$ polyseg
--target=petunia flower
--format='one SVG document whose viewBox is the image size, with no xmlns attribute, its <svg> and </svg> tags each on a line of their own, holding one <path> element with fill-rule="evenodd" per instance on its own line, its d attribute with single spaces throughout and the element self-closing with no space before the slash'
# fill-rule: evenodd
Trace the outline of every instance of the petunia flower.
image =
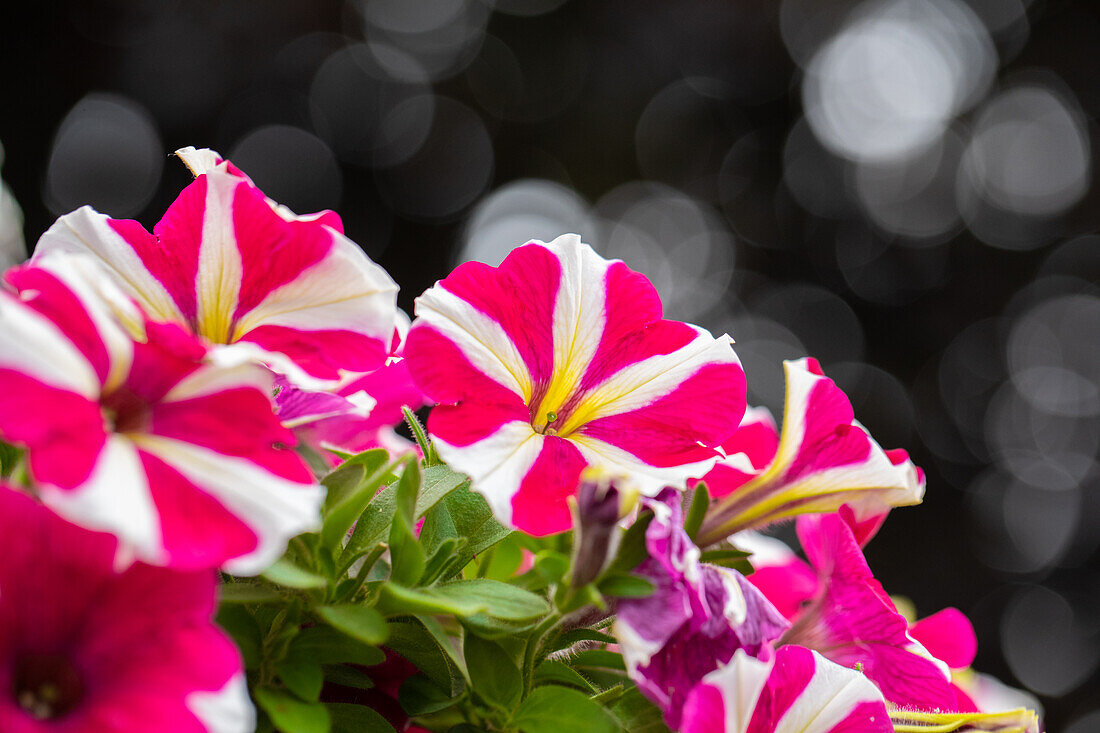
<svg viewBox="0 0 1100 733">
<path fill-rule="evenodd" d="M 890 507 L 920 503 L 924 492 L 924 475 L 902 450 L 884 451 L 870 436 L 864 427 L 855 421 L 850 401 L 824 373 L 814 358 L 785 362 L 786 392 L 782 432 L 774 439 L 774 424 L 765 413 L 749 412 L 750 420 L 721 446 L 726 457 L 702 477 L 711 495 L 719 499 L 712 504 L 698 539 L 702 547 L 722 540 L 736 532 L 759 527 L 796 515 L 834 511 L 845 503 L 852 507 L 868 535 L 873 533 Z"/>
<path fill-rule="evenodd" d="M 858 666 L 879 688 L 888 702 L 902 707 L 948 711 L 958 710 L 958 701 L 947 663 L 934 656 L 909 633 L 908 624 L 872 573 L 849 525 L 837 514 L 799 517 L 797 528 L 802 547 L 822 583 L 810 604 L 802 610 L 780 643 L 800 645 L 818 650 L 832 661 L 847 667 Z"/>
<path fill-rule="evenodd" d="M 175 571 L 135 563 L 121 573 L 114 568 L 118 542 L 108 534 L 90 532 L 62 520 L 30 497 L 0 485 L 0 537 L 4 537 L 4 551 L 0 560 L 0 729 L 6 733 L 204 733 L 248 733 L 254 729 L 255 714 L 248 697 L 240 656 L 232 641 L 211 621 L 216 602 L 216 579 L 214 571 Z"/>
<path fill-rule="evenodd" d="M 500 522 L 539 536 L 570 528 L 567 498 L 575 493 L 581 471 L 589 465 L 606 467 L 610 473 L 631 476 L 643 494 L 652 496 L 667 485 L 683 487 L 688 478 L 706 473 L 717 458 L 714 449 L 735 430 L 744 410 L 745 377 L 727 336 L 716 338 L 696 326 L 663 319 L 661 302 L 649 280 L 617 261 L 604 260 L 575 235 L 564 235 L 549 243 L 533 242 L 515 249 L 497 268 L 474 262 L 464 263 L 416 300 L 416 317 L 405 350 L 412 377 L 428 397 L 440 404 L 430 414 L 428 427 L 443 460 L 471 477 L 473 487 L 484 495 Z"/>
<path fill-rule="evenodd" d="M 215 363 L 206 346 L 175 324 L 146 324 L 137 342 L 114 319 L 107 302 L 126 302 L 120 294 L 110 295 L 110 281 L 94 276 L 95 263 L 74 255 L 54 255 L 6 272 L 0 300 L 0 438 L 26 448 L 30 473 L 41 501 L 66 518 L 91 529 L 115 533 L 126 549 L 144 562 L 181 568 L 223 567 L 236 574 L 258 574 L 283 553 L 289 537 L 317 526 L 323 492 L 293 449 L 294 435 L 277 421 L 271 405 L 271 372 L 253 363 Z M 89 283 L 98 283 L 101 292 L 89 292 Z"/>
<path fill-rule="evenodd" d="M 668 488 L 655 499 L 643 499 L 643 505 L 655 514 L 646 530 L 646 544 L 649 557 L 634 572 L 652 582 L 657 590 L 646 598 L 620 599 L 614 630 L 630 676 L 642 692 L 662 710 L 669 726 L 676 729 L 687 695 L 709 673 L 731 660 L 736 653 L 767 659 L 771 656 L 771 644 L 789 627 L 787 622 L 739 572 L 700 562 L 700 552 L 684 531 L 680 495 Z"/>
<path fill-rule="evenodd" d="M 212 345 L 225 345 L 262 362 L 302 384 L 316 386 L 339 379 L 344 372 L 368 372 L 384 364 L 387 343 L 394 326 L 397 285 L 344 234 L 339 217 L 331 211 L 301 217 L 267 199 L 243 173 L 212 151 L 186 148 L 177 152 L 197 178 L 182 191 L 150 234 L 137 221 L 112 219 L 86 206 L 62 217 L 39 239 L 34 258 L 57 252 L 81 253 L 94 256 L 153 320 L 179 324 Z"/>
<path fill-rule="evenodd" d="M 894 729 L 881 695 L 872 683 L 859 672 L 830 662 L 816 652 L 797 646 L 779 648 L 772 660 L 756 659 L 742 651 L 737 652 L 731 663 L 709 674 L 688 694 L 679 733 L 893 733 Z"/>
<path fill-rule="evenodd" d="M 417 445 L 396 433 L 395 427 L 403 422 L 403 406 L 415 410 L 427 404 L 427 399 L 414 383 L 402 354 L 409 325 L 408 317 L 398 310 L 398 325 L 392 337 L 386 364 L 372 372 L 358 376 L 333 391 L 301 389 L 282 376 L 276 378 L 276 401 L 280 418 L 305 442 L 320 448 L 334 448 L 348 453 L 381 447 L 397 454 L 415 451 Z"/>
</svg>

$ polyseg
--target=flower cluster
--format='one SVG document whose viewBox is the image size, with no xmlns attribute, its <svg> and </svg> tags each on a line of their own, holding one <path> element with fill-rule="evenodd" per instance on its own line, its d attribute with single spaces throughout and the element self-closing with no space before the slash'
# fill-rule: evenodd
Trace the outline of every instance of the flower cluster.
<svg viewBox="0 0 1100 733">
<path fill-rule="evenodd" d="M 925 479 L 903 450 L 883 450 L 854 418 L 850 402 L 812 358 L 786 364 L 787 392 L 781 429 L 766 410 L 746 406 L 746 379 L 729 338 L 665 318 L 653 284 L 620 261 L 607 261 L 575 235 L 517 246 L 499 267 L 463 263 L 417 299 L 413 322 L 397 309 L 395 282 L 346 237 L 336 213 L 296 214 L 267 198 L 243 172 L 209 149 L 177 152 L 195 177 L 152 230 L 84 208 L 62 217 L 41 237 L 31 261 L 5 271 L 0 288 L 0 528 L 9 548 L 0 566 L 0 731 L 280 731 L 291 733 L 372 730 L 602 731 L 638 727 L 696 732 L 1038 730 L 1032 712 L 987 710 L 969 671 L 976 647 L 970 622 L 953 608 L 918 621 L 905 617 L 872 574 L 861 550 L 895 507 L 920 503 Z M 794 517 L 805 560 L 757 530 Z M 425 431 L 412 411 L 433 404 Z M 394 431 L 405 419 L 414 441 Z"/>
</svg>

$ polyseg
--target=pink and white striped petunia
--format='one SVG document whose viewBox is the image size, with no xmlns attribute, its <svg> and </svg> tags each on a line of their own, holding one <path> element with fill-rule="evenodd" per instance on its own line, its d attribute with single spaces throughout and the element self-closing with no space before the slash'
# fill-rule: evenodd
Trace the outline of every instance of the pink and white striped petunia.
<svg viewBox="0 0 1100 733">
<path fill-rule="evenodd" d="M 471 476 L 473 487 L 483 494 L 501 522 L 538 536 L 563 531 L 571 525 L 566 499 L 575 493 L 581 471 L 588 465 L 605 467 L 609 473 L 630 476 L 642 493 L 651 496 L 667 485 L 683 487 L 689 477 L 703 475 L 716 461 L 715 448 L 735 430 L 744 410 L 745 377 L 727 336 L 716 338 L 698 327 L 663 319 L 661 302 L 649 280 L 617 261 L 604 260 L 575 235 L 564 235 L 549 243 L 533 242 L 516 249 L 496 268 L 473 262 L 463 264 L 416 300 L 416 318 L 408 338 L 406 356 L 413 378 L 428 397 L 441 404 L 432 411 L 428 426 L 443 460 Z"/>
<path fill-rule="evenodd" d="M 833 381 L 825 377 L 816 359 L 809 358 L 785 362 L 786 392 L 782 430 L 776 440 L 769 414 L 749 411 L 749 420 L 721 447 L 726 456 L 703 477 L 712 496 L 719 498 L 710 509 L 700 537 L 700 545 L 708 545 L 744 529 L 755 528 L 800 514 L 836 511 L 843 504 L 849 505 L 862 522 L 868 539 L 891 507 L 920 503 L 924 492 L 924 475 L 903 450 L 884 451 L 854 418 L 851 403 Z"/>
<path fill-rule="evenodd" d="M 798 518 L 797 529 L 803 549 L 818 575 L 821 585 L 809 606 L 803 608 L 794 624 L 781 641 L 819 650 L 832 661 L 850 667 L 861 666 L 864 673 L 879 687 L 887 701 L 897 706 L 929 710 L 952 711 L 958 709 L 958 699 L 947 664 L 935 657 L 909 634 L 907 620 L 900 614 L 879 582 L 874 578 L 850 527 L 840 515 L 830 514 Z"/>
<path fill-rule="evenodd" d="M 0 485 L 0 537 L 4 537 L 4 551 L 0 557 L 0 729 L 6 733 L 248 733 L 254 730 L 255 714 L 249 699 L 239 651 L 211 619 L 216 605 L 216 576 L 212 570 L 183 572 L 137 564 L 116 572 L 117 541 L 108 534 L 90 532 L 64 521 L 28 496 Z"/>
<path fill-rule="evenodd" d="M 84 256 L 54 255 L 6 272 L 0 301 L 0 438 L 26 448 L 30 472 L 42 501 L 67 519 L 91 529 L 113 532 L 141 561 L 180 568 L 223 567 L 237 574 L 257 574 L 282 554 L 289 537 L 317 526 L 323 492 L 292 448 L 294 435 L 280 424 L 271 407 L 271 372 L 251 362 L 215 364 L 206 346 L 175 324 L 147 323 L 137 342 L 113 319 L 107 303 L 126 299 L 109 295 L 110 279 L 94 274 L 99 265 Z"/>
<path fill-rule="evenodd" d="M 330 211 L 300 217 L 269 200 L 237 169 L 211 151 L 188 148 L 177 152 L 197 177 L 178 197 L 150 233 L 134 220 L 114 220 L 86 206 L 62 217 L 38 240 L 35 258 L 55 252 L 85 253 L 97 258 L 153 320 L 180 324 L 213 345 L 227 344 L 301 383 L 315 386 L 338 379 L 345 372 L 366 372 L 383 365 L 394 324 L 397 285 L 344 234 L 339 217 Z"/>
<path fill-rule="evenodd" d="M 276 379 L 278 413 L 284 424 L 293 429 L 306 444 L 349 452 L 356 452 L 381 447 L 395 454 L 415 452 L 416 444 L 397 434 L 395 427 L 403 422 L 403 406 L 415 410 L 426 405 L 427 399 L 414 383 L 403 356 L 404 340 L 410 326 L 407 315 L 398 311 L 399 326 L 394 331 L 386 364 L 372 372 L 357 377 L 332 392 L 301 389 L 282 377 Z"/>
<path fill-rule="evenodd" d="M 788 646 L 778 649 L 773 660 L 763 661 L 738 650 L 731 663 L 711 673 L 690 692 L 684 707 L 680 733 L 893 733 L 894 729 L 881 695 L 872 683 L 858 671 L 832 663 L 817 653 L 801 647 Z"/>
</svg>

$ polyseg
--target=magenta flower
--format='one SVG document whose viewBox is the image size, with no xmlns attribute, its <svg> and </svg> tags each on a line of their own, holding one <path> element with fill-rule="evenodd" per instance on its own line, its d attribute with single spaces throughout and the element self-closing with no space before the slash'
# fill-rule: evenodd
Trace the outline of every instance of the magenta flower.
<svg viewBox="0 0 1100 733">
<path fill-rule="evenodd" d="M 700 562 L 700 552 L 684 531 L 680 496 L 669 488 L 655 499 L 643 499 L 644 505 L 655 513 L 645 533 L 649 558 L 634 571 L 652 582 L 657 589 L 652 595 L 637 599 L 620 599 L 614 630 L 630 675 L 641 691 L 662 710 L 669 726 L 676 729 L 687 695 L 706 675 L 730 661 L 736 652 L 765 659 L 771 657 L 771 645 L 788 627 L 788 623 L 758 590 L 736 571 Z"/>
<path fill-rule="evenodd" d="M 800 645 L 816 650 L 838 664 L 849 667 L 858 666 L 882 690 L 887 701 L 904 707 L 950 711 L 966 708 L 966 698 L 952 683 L 948 666 L 969 666 L 977 647 L 972 627 L 962 614 L 954 609 L 946 609 L 914 626 L 915 635 L 869 569 L 853 531 L 854 515 L 847 506 L 838 514 L 802 517 L 798 521 L 798 534 L 812 567 L 799 559 L 779 541 L 761 537 L 735 538 L 739 545 L 754 552 L 754 572 L 748 579 L 795 624 L 779 643 Z M 934 646 L 928 649 L 920 640 L 929 640 Z"/>
<path fill-rule="evenodd" d="M 318 525 L 322 490 L 291 446 L 295 438 L 272 413 L 270 371 L 253 363 L 214 363 L 205 345 L 174 324 L 147 324 L 136 342 L 112 317 L 105 303 L 126 301 L 110 294 L 111 282 L 88 271 L 98 266 L 84 258 L 57 254 L 6 272 L 0 297 L 0 438 L 27 448 L 29 470 L 42 501 L 64 517 L 87 528 L 112 532 L 122 540 L 125 548 L 147 563 L 183 568 L 223 567 L 237 574 L 257 574 L 282 554 L 289 537 Z M 100 293 L 89 292 L 89 282 L 101 286 Z"/>
<path fill-rule="evenodd" d="M 136 221 L 111 219 L 86 206 L 60 218 L 39 240 L 34 258 L 54 252 L 76 252 L 93 256 L 115 277 L 120 287 L 155 321 L 179 323 L 211 344 L 226 344 L 305 384 L 338 379 L 343 372 L 366 372 L 383 365 L 394 324 L 397 285 L 344 234 L 339 217 L 330 211 L 300 217 L 267 199 L 243 173 L 211 151 L 186 148 L 177 152 L 197 177 L 177 198 L 150 234 Z"/>
<path fill-rule="evenodd" d="M 945 711 L 958 710 L 958 702 L 947 665 L 935 657 L 908 633 L 908 622 L 899 613 L 879 582 L 874 578 L 851 529 L 841 516 L 834 514 L 799 518 L 797 528 L 802 547 L 821 580 L 821 586 L 810 606 L 804 609 L 782 641 L 819 650 L 832 661 L 847 667 L 861 666 L 864 672 L 882 691 L 886 700 L 898 706 Z"/>
<path fill-rule="evenodd" d="M 765 411 L 749 411 L 746 421 L 721 447 L 725 456 L 703 478 L 712 496 L 721 498 L 713 504 L 700 536 L 701 546 L 717 542 L 740 530 L 758 527 L 801 514 L 836 511 L 843 503 L 852 507 L 871 533 L 891 507 L 920 503 L 924 492 L 924 475 L 902 450 L 884 451 L 854 418 L 851 404 L 841 390 L 823 374 L 816 360 L 810 358 L 784 363 L 787 381 L 782 432 L 776 437 L 774 423 Z"/>
<path fill-rule="evenodd" d="M 416 450 L 415 444 L 397 434 L 394 428 L 404 421 L 402 408 L 406 406 L 414 410 L 427 404 L 427 399 L 413 381 L 403 356 L 404 339 L 409 323 L 406 315 L 399 312 L 399 321 L 404 321 L 404 329 L 395 329 L 386 364 L 372 372 L 357 377 L 333 392 L 301 389 L 282 377 L 276 379 L 278 413 L 285 426 L 292 427 L 303 441 L 320 448 L 332 448 L 347 452 L 355 452 L 381 447 L 398 454 Z"/>
<path fill-rule="evenodd" d="M 473 487 L 485 496 L 500 521 L 529 533 L 543 535 L 570 528 L 567 498 L 575 493 L 581 471 L 588 465 L 603 466 L 612 474 L 630 476 L 645 495 L 654 495 L 666 485 L 683 487 L 688 478 L 704 474 L 716 460 L 714 448 L 734 431 L 744 410 L 744 374 L 726 336 L 717 339 L 695 326 L 663 319 L 660 299 L 648 279 L 617 261 L 605 261 L 575 235 L 564 235 L 550 243 L 532 242 L 513 251 L 497 269 L 476 262 L 464 263 L 419 298 L 405 353 L 413 378 L 426 395 L 441 404 L 432 411 L 428 426 L 443 460 L 471 476 Z"/>
<path fill-rule="evenodd" d="M 89 532 L 63 521 L 27 496 L 0 485 L 0 529 L 5 545 L 0 565 L 0 729 L 6 733 L 246 733 L 254 730 L 254 719 L 236 646 L 212 622 L 217 581 L 212 571 L 178 572 L 136 563 L 120 574 L 114 568 L 117 541 L 109 535 Z"/>
<path fill-rule="evenodd" d="M 870 681 L 857 671 L 832 663 L 817 653 L 801 647 L 787 646 L 779 649 L 771 661 L 756 659 L 739 650 L 730 664 L 709 674 L 689 695 L 685 704 L 679 733 L 893 733 L 894 728 L 880 693 Z"/>
</svg>

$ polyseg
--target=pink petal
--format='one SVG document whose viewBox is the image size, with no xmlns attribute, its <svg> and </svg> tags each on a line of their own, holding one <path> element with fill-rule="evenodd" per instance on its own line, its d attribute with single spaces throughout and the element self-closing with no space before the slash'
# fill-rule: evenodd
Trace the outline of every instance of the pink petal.
<svg viewBox="0 0 1100 733">
<path fill-rule="evenodd" d="M 930 653 L 953 669 L 961 669 L 969 667 L 973 662 L 977 649 L 977 640 L 973 626 L 965 615 L 957 609 L 949 607 L 916 622 L 909 627 L 909 635 L 924 646 Z"/>
<path fill-rule="evenodd" d="M 538 536 L 542 536 L 568 530 L 572 524 L 567 499 L 575 493 L 586 462 L 574 445 L 568 441 L 557 437 L 547 437 L 544 442 L 542 449 L 530 470 L 524 478 L 512 500 L 512 520 L 516 527 L 523 527 L 525 532 Z"/>
<path fill-rule="evenodd" d="M 514 249 L 496 269 L 475 261 L 465 263 L 456 268 L 440 285 L 498 323 L 518 349 L 535 383 L 548 382 L 554 365 L 552 314 L 560 285 L 562 268 L 557 258 L 544 246 L 529 244 Z M 486 287 L 486 282 L 494 282 L 493 287 Z"/>
<path fill-rule="evenodd" d="M 45 384 L 28 375 L 0 367 L 0 435 L 7 441 L 28 447 L 31 472 L 36 480 L 65 489 L 74 489 L 89 478 L 106 440 L 104 418 L 99 405 L 83 396 Z"/>
<path fill-rule="evenodd" d="M 583 434 L 626 450 L 647 464 L 659 467 L 668 467 L 703 461 L 716 455 L 712 449 L 704 446 L 716 446 L 728 432 L 731 418 L 744 404 L 744 373 L 737 364 L 708 364 L 701 367 L 695 374 L 680 382 L 673 391 L 644 407 L 631 411 L 593 420 L 582 428 Z M 699 409 L 699 405 L 708 405 L 707 410 Z"/>
</svg>

